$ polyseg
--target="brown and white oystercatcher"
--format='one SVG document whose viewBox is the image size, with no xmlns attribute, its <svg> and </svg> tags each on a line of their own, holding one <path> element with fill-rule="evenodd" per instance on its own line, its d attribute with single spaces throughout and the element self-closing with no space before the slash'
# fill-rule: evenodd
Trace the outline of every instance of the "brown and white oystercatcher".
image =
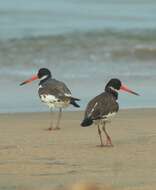
<svg viewBox="0 0 156 190">
<path fill-rule="evenodd" d="M 111 79 L 107 84 L 105 87 L 105 91 L 91 100 L 88 104 L 86 109 L 84 119 L 81 124 L 82 127 L 86 127 L 91 125 L 94 123 L 96 124 L 98 128 L 98 133 L 100 138 L 101 146 L 100 144 L 101 147 L 106 146 L 113 146 L 112 143 L 111 139 L 106 130 L 105 126 L 108 121 L 110 121 L 110 118 L 115 115 L 118 111 L 119 110 L 119 106 L 117 101 L 118 97 L 118 91 L 121 90 L 128 92 L 135 95 L 139 95 L 139 94 L 131 90 L 127 87 L 123 85 L 119 79 Z M 101 130 L 100 126 L 102 126 L 102 129 L 106 136 L 106 144 L 103 143 L 102 137 Z"/>
<path fill-rule="evenodd" d="M 33 76 L 29 79 L 21 83 L 20 85 L 23 85 L 31 82 L 35 80 L 40 79 L 38 93 L 40 98 L 42 102 L 48 105 L 51 111 L 52 116 L 53 114 L 53 108 L 59 108 L 59 114 L 55 129 L 53 126 L 53 118 L 50 125 L 49 130 L 60 129 L 60 122 L 62 114 L 62 108 L 65 108 L 69 106 L 70 104 L 74 106 L 75 107 L 81 107 L 75 102 L 77 101 L 81 100 L 80 99 L 72 97 L 71 91 L 70 91 L 64 83 L 53 78 L 52 77 L 51 72 L 46 68 L 41 68 L 38 72 L 38 74 Z"/>
</svg>

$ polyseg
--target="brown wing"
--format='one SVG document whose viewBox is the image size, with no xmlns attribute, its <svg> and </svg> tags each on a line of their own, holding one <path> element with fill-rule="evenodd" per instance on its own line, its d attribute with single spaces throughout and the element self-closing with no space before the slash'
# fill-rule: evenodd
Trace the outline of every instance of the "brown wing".
<svg viewBox="0 0 156 190">
<path fill-rule="evenodd" d="M 66 97 L 71 96 L 71 92 L 70 91 L 64 83 L 60 81 L 58 81 L 54 79 L 50 79 L 50 80 L 42 84 L 42 85 L 39 89 L 38 94 L 39 92 L 39 96 L 43 95 L 41 94 L 46 94 L 50 95 L 49 94 L 54 96 L 59 99 L 62 99 Z"/>
<path fill-rule="evenodd" d="M 94 120 L 98 119 L 103 118 L 109 114 L 110 113 L 117 112 L 119 108 L 115 98 L 110 94 L 105 92 L 101 94 L 92 99 L 88 104 L 85 112 L 85 118 L 90 118 L 90 117 Z"/>
</svg>

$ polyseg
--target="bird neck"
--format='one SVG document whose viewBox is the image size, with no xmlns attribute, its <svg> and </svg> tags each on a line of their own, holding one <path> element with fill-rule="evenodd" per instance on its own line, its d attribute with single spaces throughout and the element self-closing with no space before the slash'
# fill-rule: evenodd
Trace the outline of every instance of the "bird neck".
<svg viewBox="0 0 156 190">
<path fill-rule="evenodd" d="M 110 94 L 117 100 L 118 98 L 118 92 L 116 90 L 109 87 L 108 86 L 105 90 L 106 92 Z"/>
<path fill-rule="evenodd" d="M 41 85 L 47 81 L 47 80 L 51 79 L 51 76 L 47 76 L 47 77 L 40 80 L 39 85 Z"/>
</svg>

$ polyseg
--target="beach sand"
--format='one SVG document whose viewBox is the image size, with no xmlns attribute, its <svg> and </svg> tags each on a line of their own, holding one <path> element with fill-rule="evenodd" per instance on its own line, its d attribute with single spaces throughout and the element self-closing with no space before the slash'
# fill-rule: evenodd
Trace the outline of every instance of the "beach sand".
<svg viewBox="0 0 156 190">
<path fill-rule="evenodd" d="M 62 188 L 80 182 L 94 183 L 102 187 L 107 186 L 112 188 L 110 189 L 143 190 L 147 189 L 150 190 L 156 189 L 156 109 L 131 109 L 127 110 L 121 110 L 107 127 L 112 139 L 114 146 L 113 148 L 102 148 L 95 146 L 100 144 L 96 126 L 84 128 L 80 127 L 80 122 L 83 117 L 83 112 L 64 112 L 61 125 L 61 130 L 55 131 L 47 131 L 50 117 L 49 113 L 31 113 L 9 114 L 0 114 L 0 189 L 11 190 L 17 189 L 20 190 L 45 190 Z"/>
</svg>

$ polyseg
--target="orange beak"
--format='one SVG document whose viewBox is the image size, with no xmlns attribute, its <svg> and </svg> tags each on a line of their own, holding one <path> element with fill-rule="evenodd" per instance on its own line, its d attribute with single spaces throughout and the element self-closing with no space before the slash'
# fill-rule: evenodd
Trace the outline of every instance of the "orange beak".
<svg viewBox="0 0 156 190">
<path fill-rule="evenodd" d="M 139 94 L 131 90 L 127 87 L 125 85 L 121 85 L 120 90 L 122 90 L 130 93 L 135 95 L 140 96 Z"/>
<path fill-rule="evenodd" d="M 39 76 L 35 75 L 30 78 L 31 79 L 26 80 L 20 84 L 22 86 L 23 85 L 31 82 L 38 79 L 38 77 Z"/>
</svg>

